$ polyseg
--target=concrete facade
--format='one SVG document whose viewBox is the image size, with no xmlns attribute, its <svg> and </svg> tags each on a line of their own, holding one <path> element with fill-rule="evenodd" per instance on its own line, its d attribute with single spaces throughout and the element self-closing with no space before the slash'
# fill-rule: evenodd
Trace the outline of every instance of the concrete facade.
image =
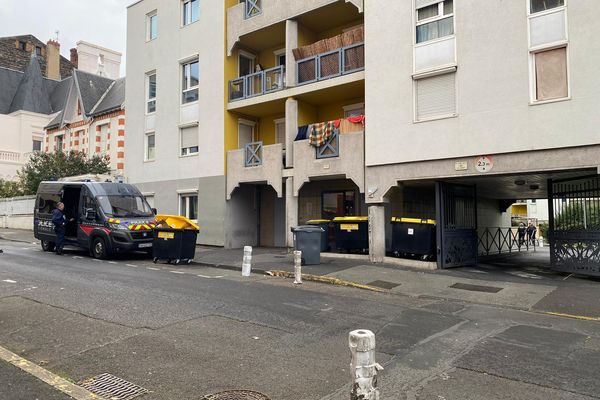
<svg viewBox="0 0 600 400">
<path fill-rule="evenodd" d="M 78 41 L 77 44 L 76 50 L 78 57 L 78 63 L 77 68 L 80 70 L 92 73 L 112 79 L 116 79 L 120 77 L 121 58 L 122 54 L 113 50 L 109 49 L 84 41 Z"/>
</svg>

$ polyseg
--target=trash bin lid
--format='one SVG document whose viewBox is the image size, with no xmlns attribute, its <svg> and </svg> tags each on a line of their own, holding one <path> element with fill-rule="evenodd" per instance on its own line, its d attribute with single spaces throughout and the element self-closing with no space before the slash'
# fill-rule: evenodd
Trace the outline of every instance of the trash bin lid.
<svg viewBox="0 0 600 400">
<path fill-rule="evenodd" d="M 197 224 L 187 218 L 182 216 L 164 215 L 157 215 L 155 219 L 159 223 L 163 223 L 167 225 L 171 228 L 178 229 L 187 229 L 200 230 Z"/>
<path fill-rule="evenodd" d="M 434 220 L 429 219 L 409 218 L 401 218 L 393 217 L 391 222 L 400 223 L 406 223 L 421 224 L 436 225 L 436 221 Z"/>
<path fill-rule="evenodd" d="M 313 224 L 330 223 L 331 221 L 332 220 L 320 219 L 313 219 L 315 220 L 311 220 L 307 221 L 307 224 Z"/>
<path fill-rule="evenodd" d="M 338 217 L 334 218 L 333 222 L 368 222 L 368 217 L 364 216 L 353 216 L 351 217 Z"/>
<path fill-rule="evenodd" d="M 292 232 L 316 232 L 320 233 L 324 232 L 323 228 L 313 225 L 303 225 L 299 226 L 290 228 Z"/>
</svg>

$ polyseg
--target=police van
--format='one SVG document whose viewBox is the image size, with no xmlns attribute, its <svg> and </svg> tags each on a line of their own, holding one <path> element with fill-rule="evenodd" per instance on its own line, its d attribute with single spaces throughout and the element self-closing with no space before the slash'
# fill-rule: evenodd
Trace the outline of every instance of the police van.
<svg viewBox="0 0 600 400">
<path fill-rule="evenodd" d="M 67 219 L 65 245 L 88 249 L 92 256 L 99 259 L 107 258 L 116 253 L 143 251 L 151 254 L 156 210 L 151 208 L 144 197 L 136 187 L 126 183 L 85 181 L 79 182 L 55 181 L 39 183 L 34 213 L 34 236 L 41 241 L 43 251 L 54 251 L 56 238 L 52 221 L 52 212 L 59 201 L 65 204 L 64 213 Z"/>
</svg>

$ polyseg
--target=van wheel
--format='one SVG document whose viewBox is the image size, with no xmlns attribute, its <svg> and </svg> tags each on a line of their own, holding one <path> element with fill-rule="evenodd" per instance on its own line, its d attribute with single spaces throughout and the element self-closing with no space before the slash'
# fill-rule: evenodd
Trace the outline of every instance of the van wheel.
<svg viewBox="0 0 600 400">
<path fill-rule="evenodd" d="M 105 241 L 101 237 L 97 237 L 92 241 L 91 252 L 92 256 L 97 259 L 103 259 L 107 258 L 108 254 Z"/>
<path fill-rule="evenodd" d="M 54 251 L 55 247 L 55 243 L 43 240 L 42 239 L 41 244 L 42 250 L 46 252 L 50 252 Z"/>
</svg>

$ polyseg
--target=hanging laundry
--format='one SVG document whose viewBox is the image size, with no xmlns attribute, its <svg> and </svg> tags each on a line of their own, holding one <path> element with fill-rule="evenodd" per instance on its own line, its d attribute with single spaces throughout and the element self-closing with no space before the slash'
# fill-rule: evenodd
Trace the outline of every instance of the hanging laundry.
<svg viewBox="0 0 600 400">
<path fill-rule="evenodd" d="M 294 141 L 304 140 L 308 139 L 309 131 L 309 125 L 299 126 L 297 135 Z"/>
<path fill-rule="evenodd" d="M 335 129 L 339 129 L 341 124 L 341 120 L 339 119 L 337 120 L 335 120 L 334 123 Z"/>
<path fill-rule="evenodd" d="M 365 120 L 365 116 L 363 115 L 359 116 L 356 116 L 348 117 L 347 120 L 353 123 L 359 123 L 364 124 Z"/>
<path fill-rule="evenodd" d="M 309 140 L 309 144 L 315 147 L 320 147 L 332 136 L 335 129 L 335 125 L 334 121 L 330 121 L 321 123 L 313 124 L 312 128 L 310 132 Z"/>
<path fill-rule="evenodd" d="M 365 116 L 356 116 L 354 117 L 349 117 L 341 121 L 340 128 L 340 134 L 344 134 L 360 132 L 364 132 L 364 126 Z"/>
</svg>

